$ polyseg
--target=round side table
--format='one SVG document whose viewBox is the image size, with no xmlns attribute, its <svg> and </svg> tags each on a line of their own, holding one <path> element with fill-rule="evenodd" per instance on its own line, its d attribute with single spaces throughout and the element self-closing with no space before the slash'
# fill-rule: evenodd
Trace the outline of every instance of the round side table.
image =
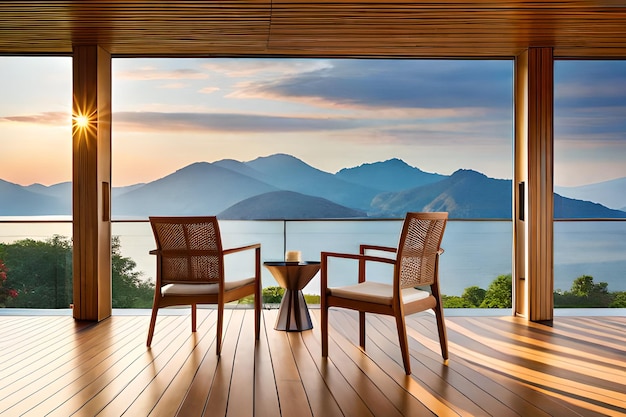
<svg viewBox="0 0 626 417">
<path fill-rule="evenodd" d="M 264 266 L 270 271 L 280 286 L 286 290 L 281 302 L 276 323 L 274 329 L 285 331 L 300 331 L 312 329 L 313 327 L 309 312 L 303 295 L 301 291 L 317 273 L 320 268 L 320 262 L 311 261 L 303 262 L 290 262 L 279 261 L 275 262 L 264 262 Z"/>
</svg>

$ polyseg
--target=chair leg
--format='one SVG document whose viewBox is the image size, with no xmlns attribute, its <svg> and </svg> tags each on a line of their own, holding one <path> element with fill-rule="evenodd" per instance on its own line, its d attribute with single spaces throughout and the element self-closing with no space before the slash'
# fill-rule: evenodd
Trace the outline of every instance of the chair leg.
<svg viewBox="0 0 626 417">
<path fill-rule="evenodd" d="M 263 300 L 262 298 L 262 294 L 260 289 L 260 285 L 257 284 L 257 286 L 254 298 L 255 320 L 255 340 L 259 340 L 260 336 L 261 309 Z"/>
<path fill-rule="evenodd" d="M 366 325 L 365 318 L 365 312 L 360 311 L 359 314 L 359 346 L 364 350 L 365 350 L 366 330 L 365 323 Z"/>
<path fill-rule="evenodd" d="M 197 317 L 196 304 L 191 304 L 191 319 L 192 323 L 191 324 L 192 328 L 191 330 L 192 332 L 196 332 Z"/>
<path fill-rule="evenodd" d="M 221 352 L 222 342 L 222 332 L 224 312 L 224 304 L 222 303 L 218 303 L 218 314 L 216 334 L 216 356 L 220 356 Z"/>
<path fill-rule="evenodd" d="M 321 319 L 321 337 L 322 353 L 322 357 L 328 357 L 328 308 L 325 304 L 323 299 L 324 295 L 322 295 L 322 304 L 320 309 Z"/>
<path fill-rule="evenodd" d="M 158 305 L 153 305 L 153 306 L 149 328 L 147 340 L 147 344 L 146 342 L 147 347 L 150 347 L 153 338 L 155 327 L 158 309 Z"/>
<path fill-rule="evenodd" d="M 449 356 L 448 352 L 447 335 L 443 313 L 443 309 L 440 303 L 434 309 L 436 317 L 442 356 L 444 360 L 448 360 Z"/>
<path fill-rule="evenodd" d="M 406 375 L 411 375 L 410 362 L 410 358 L 408 345 L 408 341 L 406 329 L 405 320 L 403 315 L 396 315 L 396 322 L 401 352 Z"/>
</svg>

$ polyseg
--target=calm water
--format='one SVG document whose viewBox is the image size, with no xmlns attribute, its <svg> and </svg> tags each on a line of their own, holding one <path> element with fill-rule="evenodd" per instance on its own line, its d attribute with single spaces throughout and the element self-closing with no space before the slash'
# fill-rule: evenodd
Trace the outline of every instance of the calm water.
<svg viewBox="0 0 626 417">
<path fill-rule="evenodd" d="M 220 224 L 225 248 L 257 242 L 262 243 L 262 260 L 282 260 L 285 250 L 301 250 L 305 260 L 319 260 L 321 251 L 357 252 L 360 243 L 396 246 L 402 221 L 225 221 Z M 449 295 L 460 295 L 466 287 L 476 285 L 486 289 L 491 281 L 499 275 L 511 273 L 512 227 L 509 221 L 449 221 L 442 244 L 445 250 L 440 265 L 442 291 Z M 610 291 L 626 291 L 626 222 L 556 222 L 555 227 L 555 289 L 569 290 L 573 280 L 584 274 L 594 276 L 594 282 L 608 282 Z M 137 269 L 144 272 L 144 279 L 153 279 L 155 272 L 155 259 L 147 252 L 155 246 L 149 222 L 115 222 L 112 234 L 120 236 L 123 256 L 132 258 L 137 264 Z M 55 234 L 71 236 L 71 223 L 0 223 L 0 242 L 11 242 L 23 238 L 46 239 Z M 356 263 L 348 261 L 330 263 L 331 282 L 338 285 L 356 281 Z M 252 253 L 228 256 L 226 267 L 235 279 L 251 272 L 250 266 Z M 305 289 L 305 293 L 319 293 L 319 274 Z M 386 277 L 392 270 L 381 267 L 368 270 L 372 276 Z M 277 285 L 270 273 L 263 267 L 263 286 Z"/>
</svg>

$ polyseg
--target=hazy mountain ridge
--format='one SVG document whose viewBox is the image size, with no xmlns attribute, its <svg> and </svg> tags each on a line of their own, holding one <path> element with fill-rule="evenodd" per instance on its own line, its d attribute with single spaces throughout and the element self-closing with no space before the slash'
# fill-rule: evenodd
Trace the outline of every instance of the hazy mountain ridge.
<svg viewBox="0 0 626 417">
<path fill-rule="evenodd" d="M 510 180 L 502 180 L 489 178 L 485 175 L 472 170 L 458 170 L 450 176 L 438 182 L 398 192 L 389 192 L 378 195 L 372 203 L 373 210 L 381 217 L 402 217 L 406 211 L 448 211 L 451 218 L 511 218 L 511 187 Z"/>
<path fill-rule="evenodd" d="M 348 208 L 319 197 L 315 197 L 291 191 L 275 191 L 251 197 L 234 205 L 217 215 L 221 219 L 235 220 L 258 219 L 288 219 L 292 218 L 305 219 L 334 218 L 359 218 L 368 217 L 365 212 Z"/>
<path fill-rule="evenodd" d="M 386 217 L 403 217 L 406 211 L 448 211 L 451 218 L 511 218 L 511 180 L 495 179 L 473 170 L 461 169 L 449 176 L 424 172 L 398 159 L 394 159 L 343 169 L 334 174 L 319 170 L 290 155 L 278 154 L 243 162 L 227 159 L 212 163 L 200 162 L 191 164 L 153 182 L 112 189 L 112 211 L 114 217 L 144 218 L 150 215 L 217 215 L 221 218 L 241 219 Z M 39 184 L 24 187 L 0 180 L 0 215 L 71 215 L 71 183 L 62 183 L 47 187 Z M 626 212 L 607 208 L 601 204 L 567 198 L 555 194 L 555 218 L 625 218 Z"/>
<path fill-rule="evenodd" d="M 556 186 L 554 191 L 564 197 L 580 200 L 584 200 L 596 202 L 613 209 L 626 210 L 626 177 L 617 179 L 575 187 L 564 187 Z"/>
<path fill-rule="evenodd" d="M 366 163 L 355 167 L 342 169 L 335 174 L 335 176 L 349 182 L 377 189 L 381 191 L 399 191 L 436 182 L 446 178 L 447 176 L 425 172 L 417 168 L 410 166 L 400 159 L 395 158 L 386 161 L 371 163 Z"/>
</svg>

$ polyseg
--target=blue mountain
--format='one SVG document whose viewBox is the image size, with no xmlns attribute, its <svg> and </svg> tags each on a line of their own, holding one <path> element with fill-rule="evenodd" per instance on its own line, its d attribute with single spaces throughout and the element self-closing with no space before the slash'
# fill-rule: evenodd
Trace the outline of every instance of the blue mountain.
<svg viewBox="0 0 626 417">
<path fill-rule="evenodd" d="M 348 208 L 322 198 L 302 194 L 291 191 L 275 191 L 251 197 L 232 206 L 217 215 L 219 219 L 238 220 L 254 219 L 259 220 L 291 219 L 350 218 L 360 218 L 367 217 L 365 212 Z"/>
<path fill-rule="evenodd" d="M 352 183 L 376 189 L 380 191 L 399 191 L 408 189 L 437 182 L 447 177 L 443 175 L 425 172 L 417 168 L 409 166 L 407 163 L 399 159 L 394 158 L 387 161 L 363 164 L 356 167 L 342 169 L 335 174 L 336 177 Z"/>
<path fill-rule="evenodd" d="M 451 218 L 469 218 L 510 219 L 512 215 L 512 186 L 510 180 L 490 178 L 476 171 L 461 169 L 449 176 L 427 173 L 396 159 L 348 168 L 333 174 L 319 170 L 290 155 L 277 154 L 243 162 L 226 159 L 212 163 L 200 162 L 184 167 L 169 175 L 151 182 L 113 189 L 112 206 L 113 218 L 144 218 L 150 215 L 216 215 L 233 219 L 378 217 L 383 218 L 402 218 L 407 211 L 448 211 Z M 47 187 L 39 184 L 26 187 L 0 180 L 0 215 L 11 216 L 54 215 L 71 215 L 71 183 L 67 182 Z M 626 211 L 610 209 L 598 203 L 569 198 L 555 194 L 555 218 L 626 218 Z"/>
</svg>

